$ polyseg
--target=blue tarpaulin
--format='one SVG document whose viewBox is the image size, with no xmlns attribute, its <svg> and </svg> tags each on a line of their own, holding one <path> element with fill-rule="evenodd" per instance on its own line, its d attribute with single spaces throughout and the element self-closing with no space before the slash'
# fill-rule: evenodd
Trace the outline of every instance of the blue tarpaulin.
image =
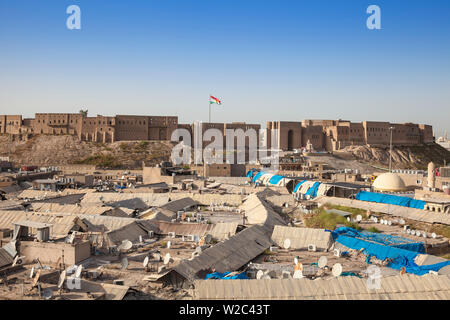
<svg viewBox="0 0 450 320">
<path fill-rule="evenodd" d="M 259 172 L 253 177 L 252 181 L 253 183 L 257 181 L 261 176 L 265 174 L 265 172 L 261 171 Z"/>
<path fill-rule="evenodd" d="M 388 259 L 389 262 L 387 266 L 397 270 L 405 266 L 406 272 L 421 275 L 428 273 L 431 270 L 438 271 L 445 266 L 450 265 L 450 261 L 447 261 L 431 265 L 423 266 L 418 266 L 414 261 L 417 255 L 425 252 L 423 243 L 414 243 L 409 240 L 404 238 L 378 234 L 365 231 L 361 232 L 351 228 L 341 227 L 332 232 L 333 237 L 335 241 L 349 248 L 356 250 L 363 249 L 363 253 L 367 255 L 369 261 L 371 256 L 375 256 L 377 259 L 382 260 Z"/>
<path fill-rule="evenodd" d="M 296 193 L 302 184 L 308 180 L 304 180 L 300 182 L 295 186 L 295 187 L 293 191 L 295 193 Z"/>
<path fill-rule="evenodd" d="M 246 272 L 244 272 L 231 276 L 228 277 L 226 276 L 232 272 L 218 273 L 220 272 L 215 272 L 206 275 L 205 280 L 212 279 L 249 279 L 245 273 Z"/>
<path fill-rule="evenodd" d="M 357 201 L 358 200 L 372 202 L 390 204 L 407 207 L 420 209 L 424 209 L 425 205 L 425 201 L 418 200 L 411 198 L 380 193 L 376 193 L 364 191 L 360 191 L 356 196 Z"/>
<path fill-rule="evenodd" d="M 317 192 L 318 188 L 319 187 L 321 183 L 319 182 L 315 182 L 312 187 L 309 188 L 305 194 L 305 195 L 309 195 L 312 197 L 310 198 L 315 198 L 317 196 Z"/>
<path fill-rule="evenodd" d="M 279 183 L 279 181 L 283 179 L 284 177 L 285 176 L 275 175 L 271 177 L 269 181 L 270 184 L 274 184 L 275 185 Z"/>
<path fill-rule="evenodd" d="M 257 173 L 257 170 L 253 168 L 247 172 L 246 177 L 251 178 L 252 178 L 255 173 L 256 171 Z"/>
</svg>

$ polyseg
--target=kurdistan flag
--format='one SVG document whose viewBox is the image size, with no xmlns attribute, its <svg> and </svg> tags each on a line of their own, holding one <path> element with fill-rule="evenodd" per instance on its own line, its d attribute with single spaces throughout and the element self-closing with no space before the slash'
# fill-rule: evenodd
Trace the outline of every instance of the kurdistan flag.
<svg viewBox="0 0 450 320">
<path fill-rule="evenodd" d="M 210 96 L 210 104 L 214 104 L 215 103 L 219 105 L 220 105 L 222 104 L 220 100 L 217 98 L 213 96 Z"/>
</svg>

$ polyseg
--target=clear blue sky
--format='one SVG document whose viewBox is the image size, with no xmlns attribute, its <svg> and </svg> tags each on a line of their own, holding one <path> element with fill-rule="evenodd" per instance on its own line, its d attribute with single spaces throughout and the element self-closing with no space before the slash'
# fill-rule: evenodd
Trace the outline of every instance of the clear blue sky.
<svg viewBox="0 0 450 320">
<path fill-rule="evenodd" d="M 23 114 L 30 117 L 36 112 L 78 112 L 81 107 L 88 107 L 90 115 L 138 114 L 159 115 L 178 115 L 181 123 L 208 119 L 208 97 L 210 93 L 223 100 L 223 106 L 213 108 L 213 122 L 242 121 L 264 124 L 268 120 L 337 119 L 427 123 L 434 125 L 437 137 L 447 128 L 450 133 L 450 0 L 392 0 L 386 1 L 340 0 L 270 0 L 126 0 L 0 0 L 0 114 Z M 66 8 L 72 4 L 80 5 L 82 30 L 67 30 L 66 25 Z M 372 4 L 381 6 L 381 30 L 367 30 L 366 25 L 366 8 Z"/>
</svg>

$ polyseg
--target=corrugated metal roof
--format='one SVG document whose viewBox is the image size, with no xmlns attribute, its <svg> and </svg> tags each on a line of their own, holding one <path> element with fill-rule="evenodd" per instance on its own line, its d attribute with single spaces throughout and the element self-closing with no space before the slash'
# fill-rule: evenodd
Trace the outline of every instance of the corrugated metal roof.
<svg viewBox="0 0 450 320">
<path fill-rule="evenodd" d="M 367 210 L 371 210 L 373 212 L 380 212 L 408 219 L 429 223 L 438 223 L 450 225 L 450 215 L 445 213 L 441 213 L 400 206 L 381 203 L 370 202 L 350 199 L 324 196 L 324 197 L 317 198 L 313 201 L 323 204 L 328 203 L 351 207 Z"/>
<path fill-rule="evenodd" d="M 132 222 L 122 227 L 112 231 L 108 232 L 107 231 L 107 236 L 110 242 L 110 246 L 112 244 L 119 244 L 124 240 L 128 240 L 132 242 L 136 242 L 139 240 L 139 236 L 143 237 L 147 236 L 147 232 L 142 228 L 140 227 L 138 223 L 134 222 Z"/>
<path fill-rule="evenodd" d="M 370 300 L 413 299 L 439 300 L 450 299 L 450 276 L 425 275 L 421 276 L 407 274 L 381 278 L 381 288 L 377 290 L 367 288 L 367 280 L 349 276 L 333 278 L 329 280 L 322 279 L 310 280 L 305 278 L 301 279 L 242 280 L 201 280 L 195 281 L 194 299 L 245 300 L 249 299 L 268 300 L 274 299 L 281 300 L 355 300 L 366 299 Z"/>
<path fill-rule="evenodd" d="M 1 248 L 0 249 L 0 268 L 4 267 L 5 266 L 9 265 L 13 263 L 13 259 L 8 253 L 5 249 Z"/>
<path fill-rule="evenodd" d="M 81 202 L 82 205 L 87 206 L 97 205 L 101 203 L 116 207 L 118 206 L 127 208 L 140 209 L 145 209 L 151 207 L 159 207 L 165 204 L 169 201 L 169 195 L 165 193 L 91 193 L 85 195 Z"/>
<path fill-rule="evenodd" d="M 247 197 L 243 205 L 239 207 L 245 211 L 245 216 L 249 224 L 257 224 L 268 225 L 271 229 L 271 233 L 274 225 L 284 225 L 286 224 L 279 214 L 275 212 L 269 204 L 260 197 L 262 196 L 257 193 L 256 194 L 252 194 Z"/>
<path fill-rule="evenodd" d="M 272 239 L 278 246 L 283 247 L 284 241 L 287 239 L 289 239 L 291 243 L 290 248 L 295 249 L 307 249 L 309 244 L 314 244 L 318 248 L 316 249 L 327 250 L 331 247 L 333 241 L 332 239 L 331 232 L 328 232 L 323 229 L 303 228 L 297 227 L 275 226 L 272 235 Z"/>
<path fill-rule="evenodd" d="M 238 223 L 236 222 L 228 222 L 224 223 L 218 223 L 213 225 L 213 229 L 209 231 L 212 237 L 220 241 L 222 241 L 230 238 L 236 234 L 237 226 L 238 228 Z"/>
<path fill-rule="evenodd" d="M 187 223 L 174 223 L 163 221 L 155 221 L 151 222 L 159 229 L 157 233 L 161 234 L 166 235 L 170 232 L 175 232 L 176 235 L 194 235 L 203 236 L 211 231 L 215 226 L 211 224 Z"/>
<path fill-rule="evenodd" d="M 77 215 L 84 214 L 101 215 L 113 209 L 112 207 L 83 207 L 76 205 L 63 205 L 56 203 L 32 203 L 31 207 L 34 211 L 39 212 L 47 212 L 64 213 Z"/>
<path fill-rule="evenodd" d="M 39 190 L 31 190 L 27 189 L 29 190 L 25 190 L 18 195 L 19 200 L 20 199 L 39 199 L 54 198 L 59 197 L 76 194 L 89 193 L 94 191 L 91 189 L 66 189 L 60 192 L 43 191 Z"/>
<path fill-rule="evenodd" d="M 238 269 L 270 247 L 271 243 L 267 234 L 266 229 L 259 225 L 255 225 L 244 230 L 238 233 L 234 236 L 205 250 L 198 256 L 191 260 L 184 261 L 177 265 L 172 271 L 177 273 L 189 281 L 193 281 L 201 271 L 209 271 L 213 269 L 218 272 L 234 271 Z"/>
<path fill-rule="evenodd" d="M 50 231 L 52 237 L 56 238 L 65 237 L 70 231 L 77 223 L 79 217 L 72 215 L 63 215 L 41 214 L 31 212 L 17 211 L 0 211 L 0 228 L 13 229 L 13 223 L 23 221 L 31 221 L 52 224 Z"/>
<path fill-rule="evenodd" d="M 88 215 L 80 215 L 79 217 L 85 222 L 88 227 L 89 231 L 96 231 L 100 232 L 105 231 L 111 231 L 119 229 L 132 223 L 136 221 L 136 219 L 110 216 Z"/>
<path fill-rule="evenodd" d="M 175 213 L 186 208 L 200 205 L 200 203 L 188 197 L 187 197 L 171 201 L 159 207 L 159 208 L 171 211 Z"/>
</svg>

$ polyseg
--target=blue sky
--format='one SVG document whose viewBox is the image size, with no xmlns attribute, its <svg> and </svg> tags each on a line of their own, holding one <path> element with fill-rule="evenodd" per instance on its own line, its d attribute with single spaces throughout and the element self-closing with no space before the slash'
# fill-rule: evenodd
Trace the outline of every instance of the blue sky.
<svg viewBox="0 0 450 320">
<path fill-rule="evenodd" d="M 446 128 L 450 133 L 450 0 L 331 1 L 273 0 L 157 0 L 69 0 L 0 0 L 0 114 L 23 114 L 30 117 L 36 112 L 77 112 L 82 107 L 88 108 L 90 115 L 138 114 L 159 115 L 178 115 L 181 123 L 208 119 L 208 97 L 210 93 L 223 100 L 223 106 L 213 108 L 212 120 L 217 122 L 240 121 L 264 124 L 267 120 L 337 119 L 427 123 L 433 125 L 438 137 Z M 66 25 L 66 8 L 73 3 L 81 7 L 81 30 L 67 30 Z M 371 3 L 381 7 L 381 30 L 366 29 L 367 8 Z"/>
</svg>

